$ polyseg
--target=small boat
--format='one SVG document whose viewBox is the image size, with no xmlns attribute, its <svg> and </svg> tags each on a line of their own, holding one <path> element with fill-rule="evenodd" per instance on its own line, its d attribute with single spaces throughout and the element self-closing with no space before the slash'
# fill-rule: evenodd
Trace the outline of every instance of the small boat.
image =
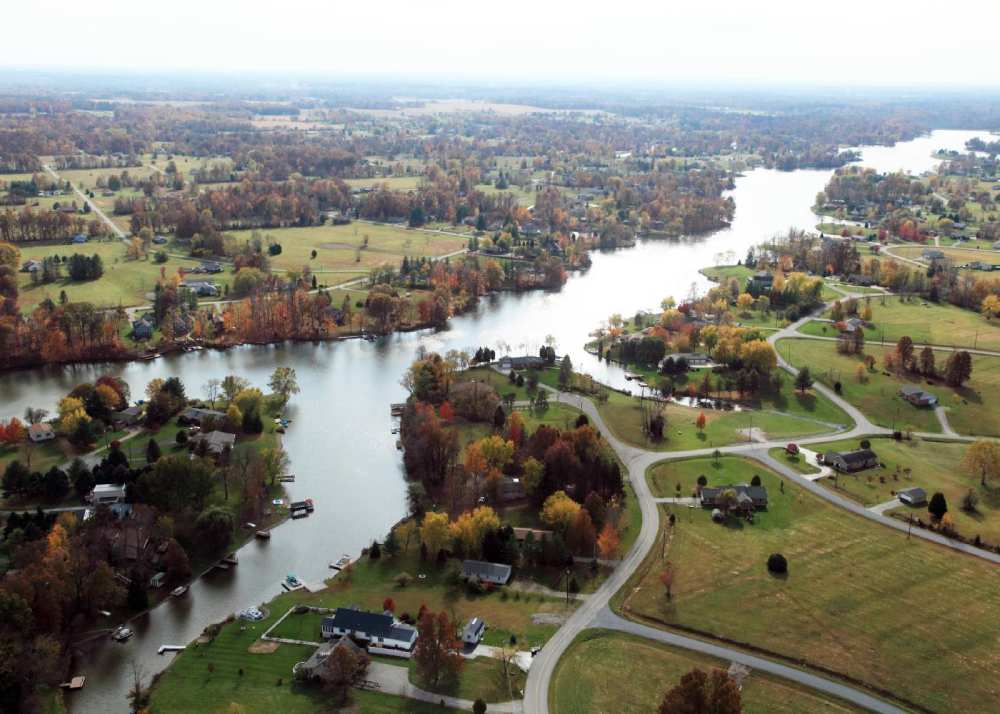
<svg viewBox="0 0 1000 714">
<path fill-rule="evenodd" d="M 314 502 L 310 497 L 304 500 L 306 510 L 311 513 L 314 511 Z"/>
<path fill-rule="evenodd" d="M 255 536 L 260 539 L 270 539 L 271 534 L 269 529 L 256 530 Z"/>
<path fill-rule="evenodd" d="M 335 562 L 330 563 L 329 567 L 336 570 L 340 570 L 350 564 L 351 560 L 350 556 L 345 554 L 339 559 Z"/>
<path fill-rule="evenodd" d="M 180 597 L 187 593 L 189 588 L 187 585 L 181 585 L 171 591 L 171 595 L 174 597 Z"/>
<path fill-rule="evenodd" d="M 111 638 L 118 642 L 125 642 L 133 636 L 134 632 L 129 628 L 124 625 L 121 625 L 111 633 Z"/>
<path fill-rule="evenodd" d="M 282 587 L 288 591 L 293 591 L 305 588 L 303 583 L 293 574 L 288 574 L 282 582 Z"/>
<path fill-rule="evenodd" d="M 396 449 L 399 450 L 403 450 L 403 444 L 401 440 L 397 440 L 396 443 Z"/>
<path fill-rule="evenodd" d="M 86 676 L 74 676 L 67 682 L 61 683 L 59 687 L 73 691 L 81 689 L 85 686 L 86 680 Z"/>
<path fill-rule="evenodd" d="M 278 481 L 284 483 L 289 483 L 295 481 L 295 475 L 286 475 L 278 477 Z"/>
<path fill-rule="evenodd" d="M 305 508 L 299 508 L 291 511 L 291 519 L 299 519 L 308 517 L 309 513 Z"/>
</svg>

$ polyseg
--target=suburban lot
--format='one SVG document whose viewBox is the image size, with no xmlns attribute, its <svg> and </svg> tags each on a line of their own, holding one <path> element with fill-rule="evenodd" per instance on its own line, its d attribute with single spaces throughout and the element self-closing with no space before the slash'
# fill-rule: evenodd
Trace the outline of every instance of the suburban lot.
<svg viewBox="0 0 1000 714">
<path fill-rule="evenodd" d="M 820 480 L 820 484 L 849 496 L 867 506 L 884 503 L 894 498 L 897 491 L 916 486 L 924 488 L 929 499 L 934 492 L 940 491 L 946 498 L 955 529 L 963 536 L 972 539 L 978 534 L 989 543 L 1000 543 L 1000 485 L 983 488 L 977 475 L 968 473 L 960 464 L 968 446 L 963 443 L 949 443 L 917 439 L 900 441 L 884 438 L 870 439 L 871 446 L 884 466 L 853 474 L 839 474 L 835 480 L 827 478 Z M 849 450 L 860 448 L 857 439 L 809 446 L 820 453 L 827 450 Z M 976 513 L 967 513 L 961 509 L 962 498 L 971 489 L 980 497 Z M 910 513 L 926 522 L 930 519 L 925 506 L 917 508 L 902 507 L 888 512 L 905 516 Z"/>
<path fill-rule="evenodd" d="M 832 388 L 838 380 L 842 386 L 842 395 L 847 401 L 861 409 L 867 417 L 880 426 L 899 429 L 910 427 L 917 431 L 941 432 L 940 425 L 932 409 L 914 407 L 896 394 L 901 385 L 920 381 L 913 378 L 900 378 L 882 370 L 884 354 L 895 347 L 866 344 L 865 353 L 875 357 L 877 369 L 867 374 L 866 383 L 859 383 L 855 375 L 857 367 L 863 360 L 863 355 L 845 355 L 838 353 L 834 342 L 794 338 L 779 340 L 776 346 L 781 355 L 796 367 L 809 366 L 812 376 Z M 972 354 L 973 369 L 971 378 L 962 388 L 952 388 L 937 380 L 931 385 L 925 383 L 921 386 L 938 397 L 941 405 L 946 408 L 949 424 L 960 433 L 974 435 L 1000 435 L 1000 412 L 994 406 L 1000 394 L 1000 358 Z M 935 351 L 936 364 L 941 368 L 949 356 L 949 352 Z"/>
<path fill-rule="evenodd" d="M 633 714 L 655 711 L 667 690 L 678 682 L 683 675 L 696 667 L 708 673 L 713 669 L 726 670 L 730 663 L 626 634 L 604 630 L 587 630 L 574 641 L 558 663 L 549 694 L 550 709 L 557 714 L 574 714 L 587 711 Z M 744 681 L 741 693 L 742 712 L 748 713 L 852 712 L 859 710 L 844 702 L 828 698 L 785 681 L 754 672 Z M 622 677 L 627 672 L 630 686 L 623 686 Z"/>
<path fill-rule="evenodd" d="M 787 482 L 782 492 L 779 477 L 760 465 L 751 466 L 769 492 L 769 508 L 756 514 L 754 523 L 713 524 L 708 510 L 684 508 L 664 543 L 656 542 L 646 561 L 615 599 L 620 610 L 629 617 L 659 626 L 679 625 L 705 635 L 750 644 L 806 664 L 817 664 L 893 693 L 934 711 L 966 712 L 1000 696 L 1000 662 L 995 654 L 1000 622 L 994 615 L 1000 607 L 1000 573 L 993 565 L 899 533 L 841 510 Z M 710 483 L 729 483 L 728 459 L 714 472 L 711 459 L 692 460 L 673 473 L 671 465 L 656 467 L 668 482 L 681 481 L 683 493 L 692 491 L 698 471 L 706 472 Z M 767 557 L 778 551 L 788 558 L 788 576 L 774 577 L 766 570 Z M 672 599 L 667 598 L 659 575 L 667 568 L 673 572 Z M 733 467 L 732 481 L 738 481 L 748 466 Z"/>
<path fill-rule="evenodd" d="M 355 221 L 351 224 L 338 226 L 332 225 L 270 229 L 262 230 L 263 234 L 272 238 L 282 246 L 282 253 L 271 258 L 272 269 L 301 271 L 305 265 L 314 273 L 330 273 L 334 272 L 353 273 L 384 267 L 398 269 L 404 256 L 412 258 L 440 256 L 466 248 L 466 240 L 458 237 L 410 229 L 403 226 Z M 248 240 L 253 231 L 233 231 L 233 235 L 239 240 Z M 331 277 L 327 276 L 324 281 L 334 285 Z M 314 260 L 310 255 L 314 249 L 318 254 Z"/>
<path fill-rule="evenodd" d="M 916 299 L 904 301 L 897 296 L 887 297 L 872 297 L 868 303 L 872 310 L 872 326 L 865 329 L 866 341 L 896 343 L 902 336 L 908 336 L 916 343 L 966 347 L 1000 351 L 1000 322 L 988 320 L 978 313 L 943 303 L 936 304 Z M 831 337 L 836 337 L 838 332 L 832 324 L 819 321 L 810 321 L 799 330 L 806 334 Z"/>
</svg>

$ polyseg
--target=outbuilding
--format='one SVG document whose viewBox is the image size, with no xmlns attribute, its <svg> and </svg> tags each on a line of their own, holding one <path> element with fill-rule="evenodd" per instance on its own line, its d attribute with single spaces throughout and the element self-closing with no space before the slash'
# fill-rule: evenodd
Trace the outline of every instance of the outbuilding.
<svg viewBox="0 0 1000 714">
<path fill-rule="evenodd" d="M 926 503 L 926 493 L 924 489 L 920 487 L 911 487 L 897 492 L 897 497 L 900 502 L 906 505 L 913 507 L 921 506 Z"/>
<path fill-rule="evenodd" d="M 479 644 L 485 632 L 486 626 L 485 622 L 477 617 L 473 617 L 466 625 L 463 630 L 462 637 L 463 644 L 475 646 Z"/>
</svg>

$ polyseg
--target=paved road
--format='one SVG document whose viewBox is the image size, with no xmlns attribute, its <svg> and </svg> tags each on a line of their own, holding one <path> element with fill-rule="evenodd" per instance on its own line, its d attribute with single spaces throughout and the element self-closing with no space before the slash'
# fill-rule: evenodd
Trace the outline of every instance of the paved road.
<svg viewBox="0 0 1000 714">
<path fill-rule="evenodd" d="M 729 648 L 629 621 L 615 614 L 608 608 L 604 608 L 593 623 L 595 627 L 617 630 L 674 646 L 745 665 L 751 668 L 784 678 L 818 691 L 835 696 L 869 710 L 886 714 L 902 714 L 903 710 L 875 697 L 848 686 L 805 671 L 750 654 L 736 651 Z"/>
<path fill-rule="evenodd" d="M 70 183 L 72 189 L 77 196 L 86 204 L 90 207 L 92 212 L 105 222 L 115 235 L 123 241 L 127 240 L 126 234 L 111 220 L 107 216 L 89 197 L 78 188 Z M 43 165 L 44 170 L 56 181 L 62 181 L 58 174 L 48 165 Z"/>
</svg>

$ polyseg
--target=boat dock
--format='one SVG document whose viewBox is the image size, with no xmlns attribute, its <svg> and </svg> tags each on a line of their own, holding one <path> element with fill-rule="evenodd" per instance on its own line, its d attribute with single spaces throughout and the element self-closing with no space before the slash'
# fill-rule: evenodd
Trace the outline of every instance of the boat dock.
<svg viewBox="0 0 1000 714">
<path fill-rule="evenodd" d="M 162 655 L 168 652 L 176 652 L 184 650 L 186 646 L 184 645 L 161 645 L 158 649 L 158 654 Z"/>
<path fill-rule="evenodd" d="M 406 403 L 395 403 L 390 405 L 390 412 L 391 416 L 402 416 L 405 409 Z"/>
</svg>

